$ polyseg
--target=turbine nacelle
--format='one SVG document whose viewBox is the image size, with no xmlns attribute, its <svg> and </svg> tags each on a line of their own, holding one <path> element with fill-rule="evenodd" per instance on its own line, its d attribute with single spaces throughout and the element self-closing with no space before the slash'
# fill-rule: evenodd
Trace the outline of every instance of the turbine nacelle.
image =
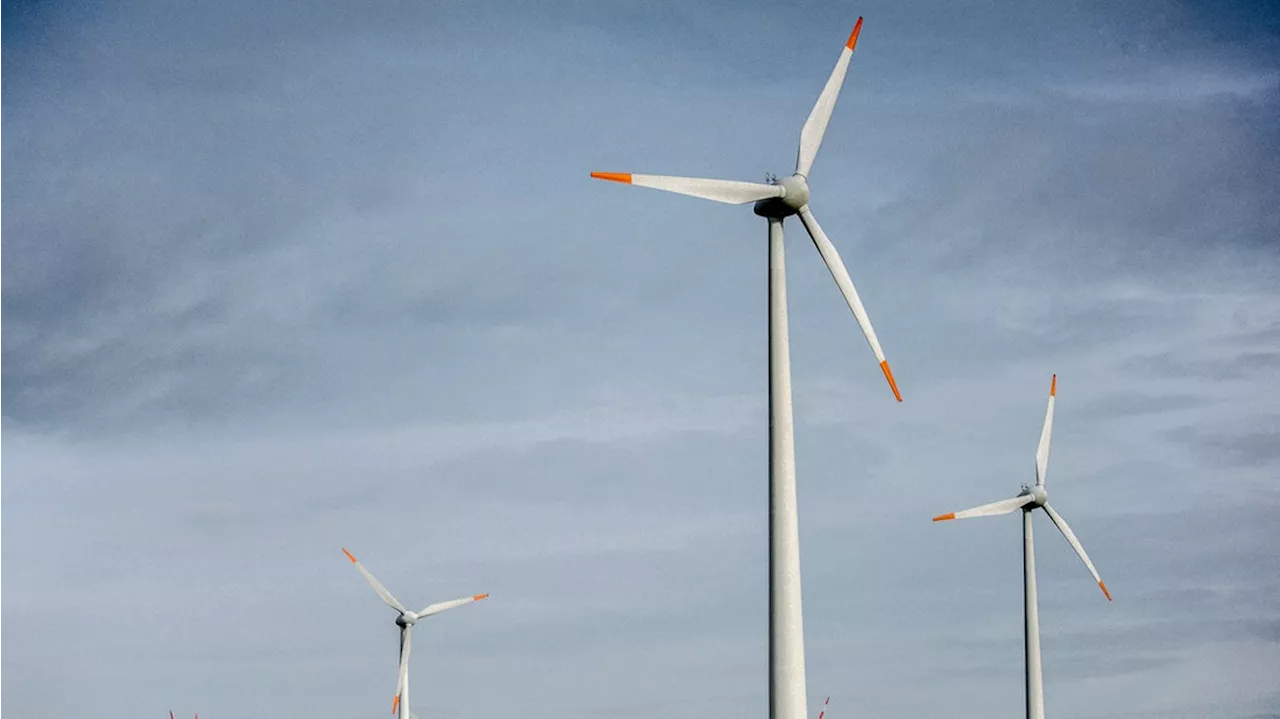
<svg viewBox="0 0 1280 719">
<path fill-rule="evenodd" d="M 757 201 L 754 206 L 754 213 L 761 217 L 780 219 L 795 215 L 799 212 L 800 208 L 808 204 L 810 193 L 806 178 L 798 173 L 781 180 L 775 180 L 769 184 L 777 186 L 782 191 L 780 196 Z"/>
<path fill-rule="evenodd" d="M 1037 486 L 1031 487 L 1023 484 L 1019 497 L 1026 496 L 1031 497 L 1031 501 L 1023 507 L 1025 511 L 1030 511 L 1037 507 L 1044 507 L 1047 503 L 1047 492 L 1043 486 Z"/>
<path fill-rule="evenodd" d="M 404 612 L 397 617 L 395 621 L 396 624 L 401 627 L 408 627 L 415 624 L 419 617 L 414 612 Z"/>
</svg>

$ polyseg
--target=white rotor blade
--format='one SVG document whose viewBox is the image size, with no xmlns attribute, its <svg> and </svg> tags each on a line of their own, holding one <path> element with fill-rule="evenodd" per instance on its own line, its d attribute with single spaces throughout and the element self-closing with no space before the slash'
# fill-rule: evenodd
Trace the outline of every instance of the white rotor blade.
<svg viewBox="0 0 1280 719">
<path fill-rule="evenodd" d="M 731 204 L 743 204 L 769 198 L 781 197 L 785 192 L 781 186 L 725 180 L 621 173 L 591 172 L 591 178 L 606 180 L 666 191 Z"/>
<path fill-rule="evenodd" d="M 412 634 L 410 625 L 401 628 L 401 651 L 395 697 L 393 701 L 392 714 L 397 714 L 402 695 L 407 681 L 408 666 L 411 649 L 411 640 Z"/>
<path fill-rule="evenodd" d="M 1006 514 L 1014 511 L 1033 501 L 1034 497 L 1028 494 L 987 504 L 961 511 L 939 515 L 933 518 L 934 522 L 958 519 Z"/>
<path fill-rule="evenodd" d="M 351 561 L 386 604 L 402 613 L 406 611 L 403 605 L 346 549 L 341 549 L 346 556 Z"/>
<path fill-rule="evenodd" d="M 1045 504 L 1043 508 L 1086 566 L 1108 600 L 1112 599 L 1106 586 L 1100 577 L 1082 545 L 1063 518 L 1049 505 Z"/>
<path fill-rule="evenodd" d="M 417 613 L 417 617 L 425 617 L 457 607 L 487 598 L 489 595 L 486 593 L 463 598 L 456 599 L 432 604 L 428 605 Z"/>
<path fill-rule="evenodd" d="M 1036 486 L 1043 486 L 1046 480 L 1050 448 L 1056 393 L 1056 373 L 1051 382 L 1051 387 L 1047 409 L 1036 455 Z"/>
<path fill-rule="evenodd" d="M 799 209 L 799 216 L 858 322 L 897 400 L 901 402 L 902 398 L 868 316 L 844 264 L 838 252 L 818 223 L 808 205 Z"/>
<path fill-rule="evenodd" d="M 795 172 L 807 178 L 825 133 L 843 83 L 859 35 L 863 20 L 860 16 L 829 78 L 802 129 Z"/>
</svg>

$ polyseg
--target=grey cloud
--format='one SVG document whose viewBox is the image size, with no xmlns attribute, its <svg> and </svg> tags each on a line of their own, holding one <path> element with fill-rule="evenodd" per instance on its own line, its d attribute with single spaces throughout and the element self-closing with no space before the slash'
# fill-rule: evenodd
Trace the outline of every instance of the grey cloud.
<svg viewBox="0 0 1280 719">
<path fill-rule="evenodd" d="M 1280 367 L 1280 352 L 1244 352 L 1227 359 L 1200 360 L 1189 357 L 1184 353 L 1165 352 L 1158 355 L 1134 359 L 1127 363 L 1126 371 L 1136 374 L 1155 374 L 1171 378 L 1194 378 L 1215 380 L 1240 379 L 1251 376 L 1265 376 Z"/>
<path fill-rule="evenodd" d="M 1202 408 L 1210 404 L 1212 400 L 1198 395 L 1148 395 L 1129 392 L 1111 395 L 1079 409 L 1082 416 L 1097 416 L 1105 419 L 1136 416 L 1147 414 L 1162 414 L 1184 410 L 1192 410 Z"/>
<path fill-rule="evenodd" d="M 1254 417 L 1246 427 L 1228 429 L 1197 426 L 1184 427 L 1170 432 L 1168 436 L 1173 443 L 1189 448 L 1207 464 L 1214 464 L 1218 462 L 1244 466 L 1270 466 L 1280 459 L 1280 415 Z"/>
<path fill-rule="evenodd" d="M 4 268 L 6 711 L 129 716 L 190 706 L 211 717 L 297 712 L 336 717 L 385 711 L 394 627 L 336 548 L 348 544 L 398 592 L 423 599 L 487 589 L 491 601 L 433 627 L 414 678 L 421 716 L 516 713 L 563 717 L 760 712 L 766 695 L 764 250 L 760 223 L 747 212 L 590 182 L 591 169 L 755 178 L 793 163 L 795 136 L 853 15 L 868 17 L 853 70 L 815 172 L 815 210 L 848 262 L 908 399 L 894 404 L 847 310 L 798 227 L 787 225 L 811 706 L 831 692 L 835 714 L 984 716 L 1021 710 L 1020 563 L 1016 521 L 930 526 L 932 514 L 997 498 L 1028 478 L 1050 373 L 1061 375 L 1051 491 L 1118 597 L 1108 606 L 1050 525 L 1038 523 L 1047 674 L 1053 711 L 1084 716 L 1250 716 L 1275 708 L 1276 499 L 1272 491 L 1277 247 L 1275 12 L 1242 4 L 960 8 L 873 2 L 864 8 L 581 4 L 463 7 L 56 5 L 5 7 L 7 260 Z"/>
</svg>

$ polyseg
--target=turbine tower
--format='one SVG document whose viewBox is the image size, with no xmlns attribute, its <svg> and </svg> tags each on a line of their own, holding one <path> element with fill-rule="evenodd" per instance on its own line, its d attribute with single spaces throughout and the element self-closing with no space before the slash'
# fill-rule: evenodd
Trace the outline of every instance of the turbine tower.
<svg viewBox="0 0 1280 719">
<path fill-rule="evenodd" d="M 1007 514 L 1022 508 L 1024 576 L 1024 615 L 1026 716 L 1030 719 L 1044 719 L 1044 708 L 1033 533 L 1032 528 L 1032 514 L 1036 508 L 1042 508 L 1086 566 L 1109 602 L 1112 598 L 1085 550 L 1065 520 L 1048 503 L 1045 487 L 1056 396 L 1056 375 L 1053 375 L 1046 414 L 1036 455 L 1036 481 L 1034 487 L 1023 486 L 1018 496 L 962 511 L 940 515 L 933 518 L 934 522 L 975 517 Z"/>
<path fill-rule="evenodd" d="M 754 212 L 768 221 L 770 471 L 769 527 L 770 719 L 807 719 L 800 569 L 783 227 L 784 218 L 798 215 L 860 326 L 897 401 L 903 401 L 866 312 L 842 260 L 809 208 L 809 175 L 843 83 L 862 25 L 859 17 L 832 72 L 801 131 L 795 172 L 789 177 L 763 184 L 711 179 L 604 172 L 591 172 L 593 178 L 667 191 L 730 204 L 754 203 Z"/>
<path fill-rule="evenodd" d="M 482 594 L 431 604 L 416 612 L 409 611 L 344 547 L 343 552 L 350 561 L 365 578 L 382 600 L 389 606 L 398 612 L 395 622 L 400 628 L 400 652 L 398 676 L 395 697 L 393 701 L 392 714 L 397 715 L 398 719 L 412 719 L 412 714 L 409 707 L 408 666 L 411 649 L 412 628 L 417 621 L 440 612 L 487 598 L 489 594 Z"/>
</svg>

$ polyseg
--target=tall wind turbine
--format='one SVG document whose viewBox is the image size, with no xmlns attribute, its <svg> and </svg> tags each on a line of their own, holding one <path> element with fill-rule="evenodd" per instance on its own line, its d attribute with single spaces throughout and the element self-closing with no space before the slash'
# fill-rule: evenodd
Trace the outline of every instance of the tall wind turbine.
<svg viewBox="0 0 1280 719">
<path fill-rule="evenodd" d="M 956 519 L 1007 514 L 1022 509 L 1024 574 L 1024 622 L 1025 644 L 1026 716 L 1030 719 L 1044 719 L 1044 709 L 1035 566 L 1032 514 L 1036 508 L 1042 508 L 1086 566 L 1109 602 L 1112 598 L 1085 550 L 1063 517 L 1048 504 L 1045 482 L 1047 472 L 1056 395 L 1056 374 L 1052 380 L 1047 409 L 1036 456 L 1036 480 L 1034 488 L 1023 485 L 1021 492 L 1016 497 L 999 501 L 962 511 L 940 515 L 933 518 L 934 522 Z"/>
<path fill-rule="evenodd" d="M 819 225 L 809 206 L 809 175 L 843 83 L 863 23 L 860 17 L 840 54 L 836 64 L 801 131 L 796 166 L 792 176 L 762 184 L 713 179 L 600 172 L 590 173 L 595 178 L 672 192 L 730 204 L 754 203 L 754 213 L 767 219 L 769 247 L 768 273 L 769 289 L 770 533 L 770 719 L 807 719 L 802 610 L 785 267 L 783 239 L 783 220 L 798 214 L 858 322 L 898 402 L 902 398 L 866 312 L 836 248 Z"/>
<path fill-rule="evenodd" d="M 343 548 L 343 552 L 350 561 L 365 578 L 382 600 L 389 606 L 398 612 L 395 622 L 400 628 L 400 653 L 398 677 L 392 711 L 400 719 L 413 719 L 409 706 L 408 667 L 411 648 L 412 629 L 417 620 L 460 606 L 487 598 L 489 594 L 482 594 L 431 604 L 416 612 L 407 610 L 347 549 Z"/>
</svg>

